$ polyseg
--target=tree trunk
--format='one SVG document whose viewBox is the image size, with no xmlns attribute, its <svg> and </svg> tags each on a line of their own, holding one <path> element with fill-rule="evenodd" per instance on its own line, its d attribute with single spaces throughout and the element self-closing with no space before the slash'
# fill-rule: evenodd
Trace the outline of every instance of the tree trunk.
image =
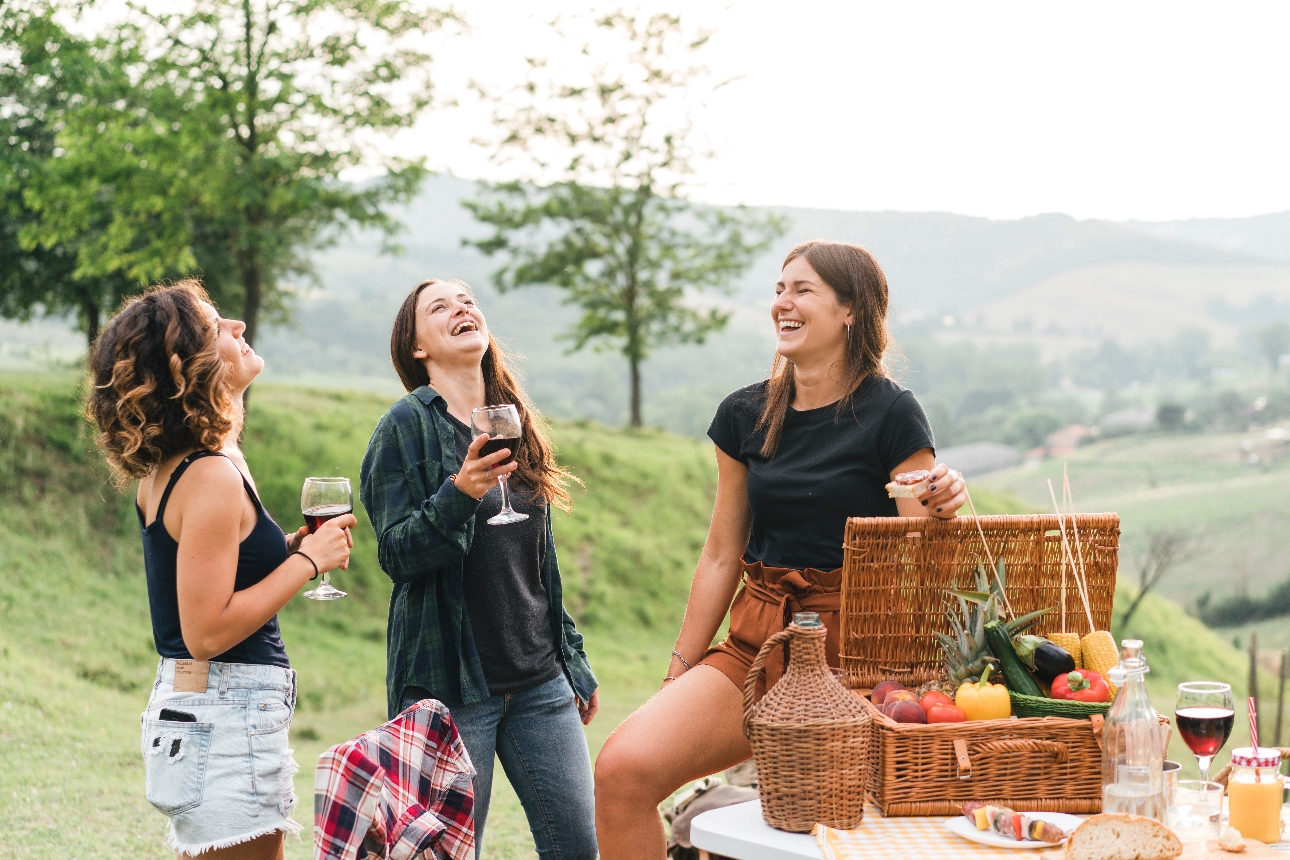
<svg viewBox="0 0 1290 860">
<path fill-rule="evenodd" d="M 98 303 L 87 299 L 82 306 L 82 311 L 84 315 L 85 330 L 87 341 L 87 356 L 92 350 L 101 330 L 101 313 Z"/>
<path fill-rule="evenodd" d="M 639 358 L 633 356 L 629 357 L 631 401 L 630 427 L 639 429 L 642 425 L 641 410 L 641 400 Z"/>
</svg>

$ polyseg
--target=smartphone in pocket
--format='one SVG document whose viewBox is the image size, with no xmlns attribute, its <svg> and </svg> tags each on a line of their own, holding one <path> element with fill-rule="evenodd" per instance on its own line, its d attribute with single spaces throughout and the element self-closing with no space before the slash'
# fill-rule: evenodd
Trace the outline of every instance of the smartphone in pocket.
<svg viewBox="0 0 1290 860">
<path fill-rule="evenodd" d="M 162 721 L 185 722 L 190 722 L 194 723 L 197 721 L 195 715 L 166 708 L 163 708 L 160 712 L 158 719 Z"/>
</svg>

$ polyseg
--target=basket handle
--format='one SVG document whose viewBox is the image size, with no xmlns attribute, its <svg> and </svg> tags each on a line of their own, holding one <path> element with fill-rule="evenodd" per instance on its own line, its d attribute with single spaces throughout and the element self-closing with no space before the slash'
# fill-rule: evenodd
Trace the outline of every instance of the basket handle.
<svg viewBox="0 0 1290 860">
<path fill-rule="evenodd" d="M 788 640 L 794 634 L 788 629 L 784 629 L 768 638 L 761 647 L 753 663 L 745 682 L 743 695 L 744 729 L 746 735 L 754 701 L 753 702 L 756 683 L 764 677 L 766 661 L 771 650 L 776 646 Z"/>
<path fill-rule="evenodd" d="M 1014 738 L 983 742 L 974 746 L 974 751 L 978 753 L 998 753 L 1029 752 L 1046 753 L 1050 754 L 1061 764 L 1067 763 L 1069 759 L 1069 747 L 1064 743 L 1040 739 Z"/>
</svg>

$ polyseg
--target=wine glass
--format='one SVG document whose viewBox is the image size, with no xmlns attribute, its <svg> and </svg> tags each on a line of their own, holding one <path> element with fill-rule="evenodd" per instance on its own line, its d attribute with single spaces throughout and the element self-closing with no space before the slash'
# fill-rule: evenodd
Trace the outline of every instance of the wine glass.
<svg viewBox="0 0 1290 860">
<path fill-rule="evenodd" d="M 308 477 L 304 483 L 301 502 L 302 512 L 311 535 L 325 522 L 336 517 L 353 513 L 352 491 L 349 479 L 342 477 Z M 333 600 L 347 597 L 346 593 L 335 588 L 330 584 L 328 571 L 322 571 L 322 583 L 316 588 L 305 593 L 306 598 L 317 600 Z"/>
<path fill-rule="evenodd" d="M 474 437 L 487 433 L 490 439 L 481 447 L 480 458 L 505 448 L 510 450 L 510 454 L 495 466 L 503 466 L 513 462 L 517 454 L 522 435 L 522 427 L 518 410 L 514 405 L 504 404 L 472 409 L 471 432 Z M 514 511 L 510 505 L 507 480 L 509 475 L 499 475 L 498 479 L 502 498 L 502 505 L 499 513 L 486 521 L 490 525 L 499 525 L 528 520 L 528 515 Z"/>
<path fill-rule="evenodd" d="M 1234 722 L 1234 702 L 1230 685 L 1217 682 L 1187 682 L 1179 685 L 1176 700 L 1175 721 L 1180 735 L 1197 758 L 1202 780 L 1208 781 L 1210 765 L 1215 754 L 1224 746 L 1232 731 Z"/>
</svg>

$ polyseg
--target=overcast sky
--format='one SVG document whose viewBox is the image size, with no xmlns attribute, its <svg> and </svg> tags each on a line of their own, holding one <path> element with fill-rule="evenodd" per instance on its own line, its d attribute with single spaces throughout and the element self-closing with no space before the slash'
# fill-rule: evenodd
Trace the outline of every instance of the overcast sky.
<svg viewBox="0 0 1290 860">
<path fill-rule="evenodd" d="M 704 127 L 720 148 L 718 159 L 704 166 L 696 197 L 722 203 L 776 204 L 859 210 L 948 211 L 1003 219 L 1059 211 L 1081 218 L 1168 220 L 1196 217 L 1238 217 L 1290 209 L 1290 49 L 1290 4 L 1265 2 L 872 2 L 679 0 L 642 6 L 673 10 L 718 30 L 705 58 L 718 75 L 744 77 L 718 93 L 703 116 Z M 472 26 L 470 35 L 444 40 L 436 55 L 441 93 L 459 93 L 467 79 L 513 81 L 523 57 L 544 45 L 544 22 L 556 14 L 586 10 L 587 4 L 539 0 L 464 0 L 455 4 Z M 488 177 L 492 169 L 470 139 L 485 129 L 486 113 L 467 98 L 460 108 L 432 113 L 399 146 L 428 155 L 433 165 L 469 177 Z"/>
</svg>

